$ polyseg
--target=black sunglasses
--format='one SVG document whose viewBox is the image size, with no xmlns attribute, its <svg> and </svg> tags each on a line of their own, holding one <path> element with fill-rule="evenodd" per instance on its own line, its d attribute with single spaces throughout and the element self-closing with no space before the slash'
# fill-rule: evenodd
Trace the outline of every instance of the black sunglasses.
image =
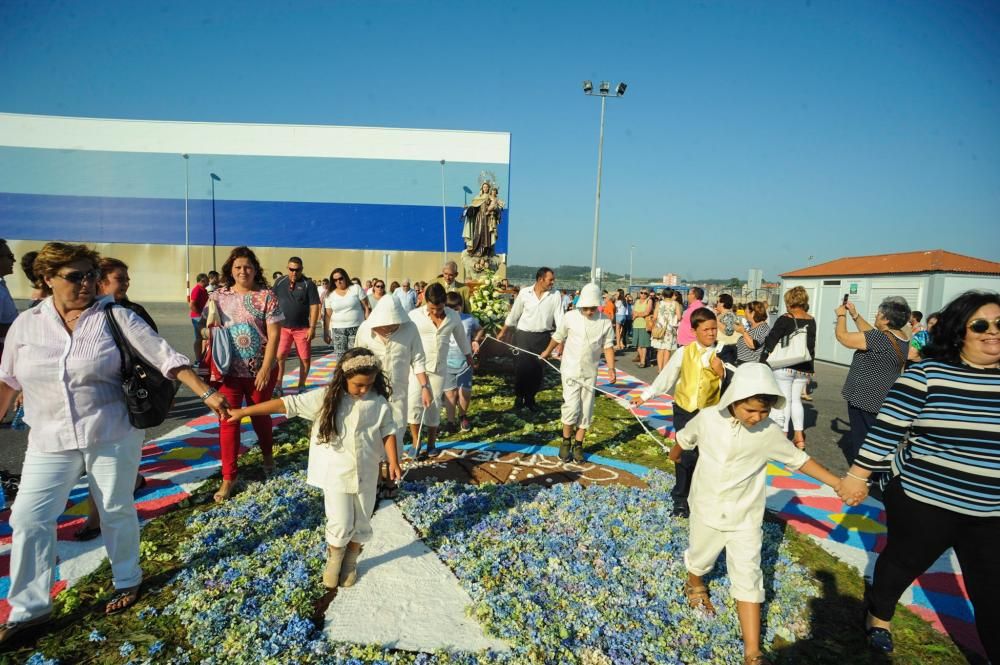
<svg viewBox="0 0 1000 665">
<path fill-rule="evenodd" d="M 346 281 L 346 278 L 342 276 L 336 276 L 332 278 L 334 282 Z"/>
<path fill-rule="evenodd" d="M 290 272 L 301 272 L 302 270 L 302 268 L 295 268 L 289 267 L 286 269 Z"/>
<path fill-rule="evenodd" d="M 64 274 L 57 274 L 54 276 L 75 284 L 80 284 L 86 280 L 93 282 L 96 282 L 99 277 L 99 272 L 96 270 L 90 270 L 88 271 L 74 271 Z"/>
<path fill-rule="evenodd" d="M 996 328 L 999 333 L 1000 331 L 1000 318 L 999 318 L 991 322 L 985 319 L 978 319 L 974 320 L 968 324 L 968 329 L 976 333 L 981 334 L 985 333 L 990 330 L 991 326 Z"/>
</svg>

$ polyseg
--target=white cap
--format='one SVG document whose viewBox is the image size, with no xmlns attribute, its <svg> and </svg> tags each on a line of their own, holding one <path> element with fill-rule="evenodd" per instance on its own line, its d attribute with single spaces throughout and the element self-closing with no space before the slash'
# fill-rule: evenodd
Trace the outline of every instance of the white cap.
<svg viewBox="0 0 1000 665">
<path fill-rule="evenodd" d="M 582 288 L 580 297 L 576 306 L 577 308 L 592 307 L 601 307 L 601 292 L 599 287 L 593 283 L 589 283 Z"/>
<path fill-rule="evenodd" d="M 367 321 L 369 327 L 373 328 L 401 324 L 410 320 L 402 306 L 394 296 L 388 294 L 379 299 Z"/>
<path fill-rule="evenodd" d="M 771 368 L 767 364 L 756 362 L 748 362 L 738 367 L 734 373 L 730 384 L 727 390 L 722 396 L 718 408 L 724 412 L 732 403 L 760 394 L 774 396 L 778 399 L 774 405 L 774 409 L 783 409 L 786 401 L 784 396 L 776 382 Z"/>
</svg>

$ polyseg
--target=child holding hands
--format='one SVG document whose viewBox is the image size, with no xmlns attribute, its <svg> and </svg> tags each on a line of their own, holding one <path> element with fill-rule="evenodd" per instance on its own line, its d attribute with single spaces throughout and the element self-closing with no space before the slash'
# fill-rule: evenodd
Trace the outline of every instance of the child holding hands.
<svg viewBox="0 0 1000 665">
<path fill-rule="evenodd" d="M 731 384 L 717 406 L 702 409 L 678 434 L 669 457 L 676 462 L 683 450 L 700 449 L 700 457 L 694 474 L 690 495 L 689 547 L 683 556 L 688 573 L 684 589 L 689 605 L 712 616 L 715 612 L 702 579 L 714 566 L 721 551 L 725 548 L 731 593 L 736 601 L 743 641 L 746 665 L 770 665 L 760 648 L 760 607 L 765 598 L 761 568 L 762 524 L 765 506 L 766 467 L 769 460 L 779 461 L 792 470 L 798 470 L 836 489 L 841 480 L 789 442 L 781 428 L 768 418 L 771 408 L 782 409 L 785 399 L 768 366 L 760 363 L 745 363 L 735 370 Z"/>
<path fill-rule="evenodd" d="M 397 482 L 402 476 L 395 440 L 396 424 L 388 401 L 391 391 L 375 355 L 369 349 L 355 348 L 342 355 L 328 388 L 283 397 L 241 409 L 230 409 L 230 422 L 238 423 L 246 416 L 280 413 L 313 421 L 306 482 L 323 490 L 326 518 L 327 559 L 322 582 L 326 588 L 349 587 L 355 583 L 357 561 L 363 546 L 373 536 L 370 520 L 374 510 L 380 461 L 387 456 L 390 478 Z"/>
</svg>

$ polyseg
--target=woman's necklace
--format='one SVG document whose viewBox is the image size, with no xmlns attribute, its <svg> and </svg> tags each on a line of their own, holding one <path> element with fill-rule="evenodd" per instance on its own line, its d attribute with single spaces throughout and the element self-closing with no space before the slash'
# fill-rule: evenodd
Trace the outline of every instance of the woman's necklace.
<svg viewBox="0 0 1000 665">
<path fill-rule="evenodd" d="M 960 353 L 960 357 L 965 364 L 973 368 L 978 369 L 996 369 L 1000 367 L 1000 363 L 995 363 L 987 365 L 980 364 L 974 363 L 967 358 L 964 353 Z"/>
</svg>

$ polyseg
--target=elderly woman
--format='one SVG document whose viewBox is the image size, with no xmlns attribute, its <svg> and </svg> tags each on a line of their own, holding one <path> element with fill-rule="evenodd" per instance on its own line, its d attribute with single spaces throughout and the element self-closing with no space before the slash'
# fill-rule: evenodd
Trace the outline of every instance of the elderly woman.
<svg viewBox="0 0 1000 665">
<path fill-rule="evenodd" d="M 786 314 L 777 318 L 773 326 L 765 339 L 762 357 L 766 362 L 766 357 L 783 338 L 800 329 L 806 329 L 806 345 L 810 356 L 809 360 L 784 368 L 773 370 L 774 376 L 786 399 L 784 410 L 771 409 L 771 418 L 788 433 L 790 425 L 793 432 L 793 443 L 800 449 L 805 448 L 803 392 L 814 374 L 814 366 L 816 331 L 816 321 L 808 312 L 808 294 L 803 287 L 797 286 L 788 290 L 784 295 Z"/>
<path fill-rule="evenodd" d="M 335 268 L 330 275 L 331 287 L 324 304 L 324 341 L 328 344 L 332 343 L 334 352 L 338 358 L 355 345 L 355 340 L 358 328 L 371 312 L 366 293 L 359 284 L 355 284 L 343 268 Z"/>
<path fill-rule="evenodd" d="M 870 646 L 887 653 L 893 649 L 890 622 L 901 594 L 949 548 L 953 548 L 961 567 L 981 641 L 990 660 L 1000 664 L 1000 567 L 995 560 L 1000 541 L 1000 296 L 996 293 L 966 292 L 945 307 L 924 350 L 925 360 L 910 367 L 892 386 L 870 432 L 839 490 L 842 496 L 865 493 L 867 478 L 890 460 L 893 477 L 884 492 L 887 532 L 886 544 L 875 564 L 871 586 L 866 596 L 867 612 L 865 630 Z"/>
<path fill-rule="evenodd" d="M 850 425 L 850 448 L 847 452 L 849 461 L 853 461 L 873 424 L 885 398 L 893 384 L 904 369 L 908 351 L 908 340 L 901 330 L 909 321 L 910 309 L 905 300 L 899 297 L 888 297 L 879 305 L 873 325 L 868 323 L 856 310 L 853 303 L 847 302 L 836 309 L 837 318 L 835 332 L 837 340 L 845 347 L 855 349 L 850 368 L 841 393 L 847 402 Z M 857 328 L 857 332 L 848 332 L 846 320 L 848 315 L 852 318 Z"/>
<path fill-rule="evenodd" d="M 255 253 L 244 245 L 232 250 L 222 268 L 222 286 L 209 295 L 209 303 L 215 304 L 234 351 L 231 364 L 219 388 L 229 404 L 238 407 L 257 404 L 271 399 L 277 378 L 276 360 L 281 324 L 284 318 L 275 295 L 268 285 Z M 220 451 L 223 480 L 213 499 L 219 503 L 226 501 L 235 488 L 240 440 L 240 424 L 223 421 L 220 426 Z M 272 425 L 269 415 L 253 416 L 251 422 L 261 450 L 265 475 L 274 470 Z"/>
<path fill-rule="evenodd" d="M 96 297 L 99 255 L 84 245 L 47 243 L 36 258 L 33 269 L 47 297 L 39 305 L 21 315 L 12 325 L 0 365 L 0 414 L 8 410 L 17 390 L 23 390 L 25 419 L 31 426 L 18 496 L 11 513 L 12 538 L 9 599 L 11 610 L 9 621 L 0 630 L 0 642 L 6 641 L 20 630 L 49 620 L 56 559 L 56 524 L 73 487 L 85 470 L 104 526 L 102 532 L 116 590 L 104 610 L 111 615 L 130 607 L 137 600 L 142 575 L 139 563 L 139 525 L 132 494 L 138 468 L 143 432 L 130 426 L 120 379 L 120 355 L 106 324 L 104 308 L 112 299 Z M 138 316 L 124 307 L 115 307 L 112 311 L 127 340 L 140 355 L 167 376 L 178 378 L 219 415 L 228 415 L 225 398 L 198 379 L 187 358 L 175 351 Z"/>
</svg>

